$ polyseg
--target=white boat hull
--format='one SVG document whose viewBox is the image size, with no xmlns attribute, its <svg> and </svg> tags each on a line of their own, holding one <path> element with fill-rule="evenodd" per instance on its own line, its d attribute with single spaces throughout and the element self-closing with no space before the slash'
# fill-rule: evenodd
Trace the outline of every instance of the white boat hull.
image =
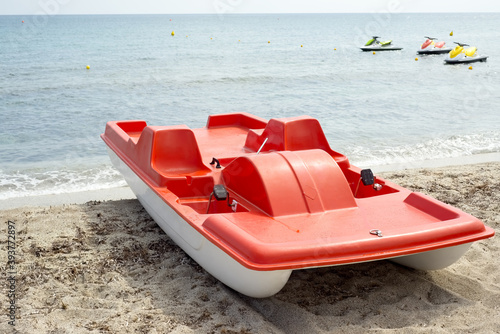
<svg viewBox="0 0 500 334">
<path fill-rule="evenodd" d="M 292 270 L 257 271 L 249 269 L 243 266 L 204 237 L 185 221 L 167 204 L 142 181 L 113 151 L 108 148 L 108 153 L 113 164 L 122 174 L 132 190 L 146 210 L 167 235 L 194 260 L 213 276 L 231 288 L 243 294 L 253 297 L 260 298 L 272 296 L 281 290 L 288 280 Z"/>
<path fill-rule="evenodd" d="M 445 63 L 450 64 L 472 63 L 475 62 L 483 62 L 487 60 L 488 56 L 476 56 L 472 57 L 462 56 L 458 56 L 454 58 L 447 58 L 445 59 Z"/>
<path fill-rule="evenodd" d="M 122 174 L 132 190 L 146 210 L 167 235 L 194 260 L 213 276 L 231 288 L 250 297 L 261 298 L 272 296 L 281 290 L 287 282 L 291 274 L 291 269 L 281 270 L 259 271 L 246 268 L 208 240 L 175 212 L 170 206 L 138 177 L 112 150 L 108 148 L 108 153 L 113 164 Z M 463 244 L 456 246 L 389 259 L 394 262 L 420 270 L 430 270 L 441 269 L 450 265 L 463 255 L 471 244 Z"/>
<path fill-rule="evenodd" d="M 448 53 L 453 49 L 451 48 L 431 48 L 429 49 L 425 48 L 427 49 L 422 49 L 417 51 L 417 54 L 427 55 L 438 54 L 443 54 Z"/>
<path fill-rule="evenodd" d="M 471 245 L 470 243 L 455 246 L 419 253 L 407 256 L 400 257 L 389 259 L 392 261 L 399 264 L 416 269 L 423 270 L 435 270 L 442 269 L 456 262 L 460 257 L 464 255 Z"/>
<path fill-rule="evenodd" d="M 365 47 L 361 47 L 359 48 L 363 51 L 398 51 L 403 49 L 401 47 L 387 46 L 367 46 Z"/>
</svg>

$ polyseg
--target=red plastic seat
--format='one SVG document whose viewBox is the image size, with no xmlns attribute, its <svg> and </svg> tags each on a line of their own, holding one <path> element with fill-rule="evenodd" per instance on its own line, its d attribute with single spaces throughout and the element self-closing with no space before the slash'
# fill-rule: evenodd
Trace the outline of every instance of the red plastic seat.
<svg viewBox="0 0 500 334">
<path fill-rule="evenodd" d="M 152 167 L 161 174 L 165 176 L 193 176 L 204 175 L 212 170 L 203 163 L 195 136 L 192 130 L 183 125 L 178 127 L 173 127 L 158 129 L 155 132 L 152 150 L 151 161 Z"/>
</svg>

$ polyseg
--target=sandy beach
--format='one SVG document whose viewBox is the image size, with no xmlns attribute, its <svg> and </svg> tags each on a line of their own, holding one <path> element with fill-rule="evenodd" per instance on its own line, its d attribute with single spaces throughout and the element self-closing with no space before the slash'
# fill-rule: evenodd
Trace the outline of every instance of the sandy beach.
<svg viewBox="0 0 500 334">
<path fill-rule="evenodd" d="M 491 239 L 476 242 L 458 262 L 443 270 L 425 272 L 411 269 L 386 261 L 317 269 L 295 271 L 284 289 L 271 298 L 257 299 L 246 297 L 228 288 L 207 273 L 170 240 L 135 199 L 92 201 L 82 204 L 61 204 L 29 206 L 14 207 L 0 211 L 0 256 L 2 282 L 9 282 L 10 269 L 15 269 L 15 285 L 2 284 L 0 333 L 325 333 L 500 333 L 500 162 L 447 167 L 383 172 L 380 176 L 413 190 L 425 193 L 474 215 L 496 230 L 497 235 Z M 7 267 L 9 231 L 15 231 L 15 268 Z M 15 291 L 15 326 L 9 325 L 9 293 Z"/>
</svg>

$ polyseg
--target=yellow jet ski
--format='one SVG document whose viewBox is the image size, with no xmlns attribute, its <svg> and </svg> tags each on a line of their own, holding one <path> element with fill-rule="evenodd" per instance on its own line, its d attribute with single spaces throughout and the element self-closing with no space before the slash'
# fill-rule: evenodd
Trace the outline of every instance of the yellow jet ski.
<svg viewBox="0 0 500 334">
<path fill-rule="evenodd" d="M 469 63 L 481 61 L 486 61 L 489 56 L 481 55 L 477 54 L 477 47 L 471 47 L 467 44 L 455 42 L 458 45 L 454 49 L 450 51 L 445 61 L 446 64 L 452 64 Z"/>
</svg>

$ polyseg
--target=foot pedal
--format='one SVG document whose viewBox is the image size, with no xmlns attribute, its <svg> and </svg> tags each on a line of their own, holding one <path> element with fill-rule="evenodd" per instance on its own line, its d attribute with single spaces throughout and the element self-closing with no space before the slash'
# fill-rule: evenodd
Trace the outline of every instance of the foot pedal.
<svg viewBox="0 0 500 334">
<path fill-rule="evenodd" d="M 374 175 L 371 169 L 365 169 L 361 170 L 361 179 L 363 183 L 365 186 L 374 184 Z"/>
<path fill-rule="evenodd" d="M 228 194 L 227 190 L 224 185 L 220 184 L 216 185 L 215 185 L 213 189 L 213 194 L 217 201 L 227 200 Z"/>
</svg>

